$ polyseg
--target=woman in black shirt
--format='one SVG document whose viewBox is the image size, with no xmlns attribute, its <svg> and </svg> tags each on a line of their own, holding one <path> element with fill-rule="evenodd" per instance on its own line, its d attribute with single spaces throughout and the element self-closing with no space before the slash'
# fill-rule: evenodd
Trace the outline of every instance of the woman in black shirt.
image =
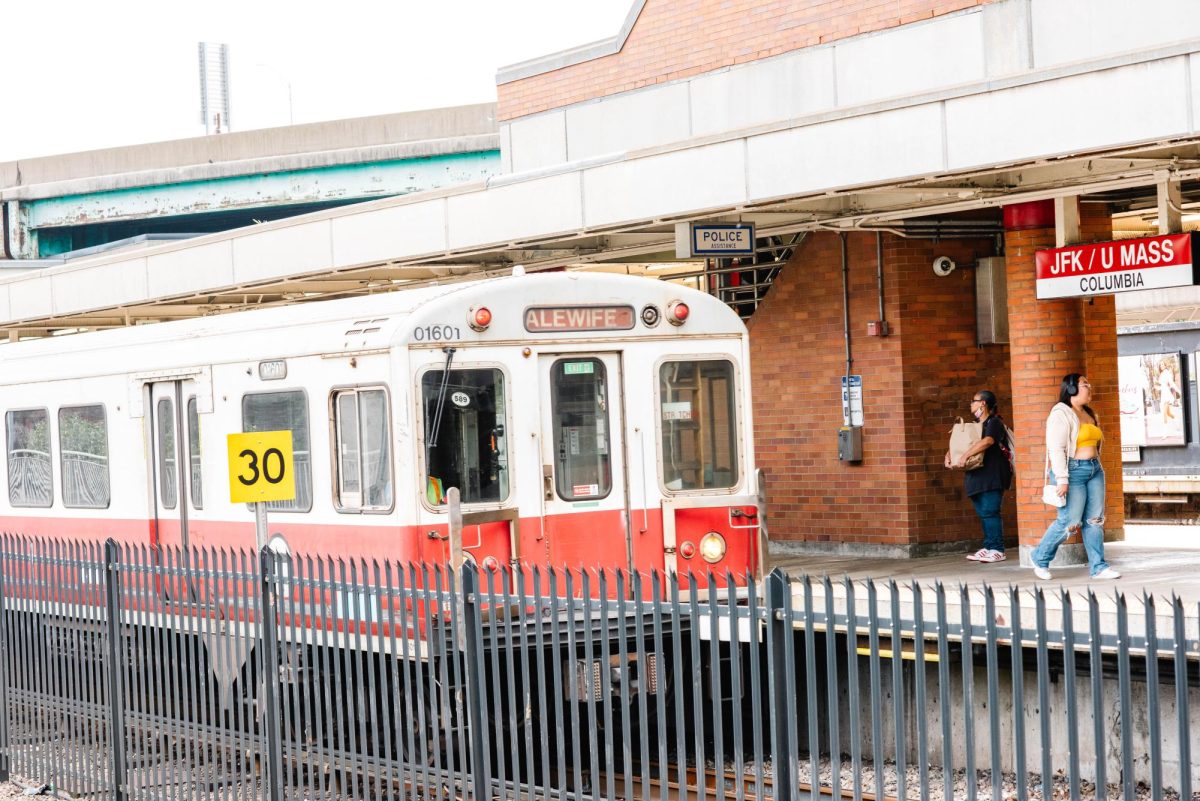
<svg viewBox="0 0 1200 801">
<path fill-rule="evenodd" d="M 982 423 L 981 439 L 963 454 L 958 463 L 951 463 L 948 451 L 944 460 L 946 468 L 964 468 L 966 460 L 975 454 L 983 453 L 984 461 L 980 467 L 966 472 L 964 476 L 964 489 L 980 519 L 984 536 L 982 548 L 966 557 L 969 560 L 985 563 L 1002 561 L 1006 559 L 1003 535 L 1003 526 L 1000 513 L 1004 491 L 1009 488 L 1012 476 L 1009 458 L 1001 448 L 1007 447 L 1006 429 L 997 412 L 997 400 L 995 394 L 985 389 L 976 393 L 971 403 L 973 416 Z"/>
</svg>

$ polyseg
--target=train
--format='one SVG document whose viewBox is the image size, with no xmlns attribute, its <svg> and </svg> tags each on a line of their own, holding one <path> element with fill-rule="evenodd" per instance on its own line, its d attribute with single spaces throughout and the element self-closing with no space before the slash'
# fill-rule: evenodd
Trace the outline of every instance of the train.
<svg viewBox="0 0 1200 801">
<path fill-rule="evenodd" d="M 0 499 L 0 531 L 183 548 L 270 546 L 286 553 L 445 565 L 451 556 L 448 495 L 457 488 L 463 515 L 462 556 L 486 567 L 550 566 L 761 577 L 765 548 L 765 514 L 754 463 L 747 331 L 736 314 L 712 296 L 677 284 L 613 274 L 570 272 L 527 274 L 514 275 L 11 343 L 0 349 L 0 407 L 5 415 L 7 491 Z M 257 542 L 253 508 L 230 501 L 231 464 L 227 458 L 227 434 L 279 430 L 293 434 L 295 498 L 270 502 L 268 541 Z"/>
<path fill-rule="evenodd" d="M 363 296 L 12 342 L 0 347 L 0 408 L 4 413 L 7 493 L 0 493 L 0 530 L 5 537 L 10 626 L 59 675 L 102 674 L 100 656 L 114 642 L 130 680 L 118 694 L 156 732 L 223 726 L 257 737 L 272 723 L 263 712 L 275 687 L 297 716 L 280 722 L 295 747 L 336 749 L 359 729 L 380 758 L 411 762 L 419 758 L 388 738 L 397 699 L 419 712 L 405 720 L 426 759 L 462 760 L 462 749 L 438 728 L 463 732 L 465 656 L 453 646 L 463 635 L 449 583 L 460 568 L 480 576 L 497 622 L 529 610 L 496 599 L 554 574 L 560 590 L 582 603 L 638 600 L 666 574 L 694 601 L 737 603 L 752 596 L 763 571 L 767 536 L 765 491 L 754 461 L 748 334 L 739 316 L 717 298 L 677 284 L 615 273 L 515 273 Z M 625 704 L 647 703 L 610 675 L 654 675 L 645 692 L 653 697 L 699 674 L 711 685 L 738 642 L 697 642 L 684 653 L 655 638 L 648 620 L 615 621 L 593 611 L 610 634 L 540 652 L 525 635 L 522 650 L 490 653 L 489 693 L 533 683 L 547 705 L 552 687 L 531 674 L 563 676 L 563 701 L 579 710 L 598 700 L 584 676 Z M 258 593 L 267 583 L 245 560 L 255 554 L 290 566 L 294 596 L 280 590 L 279 635 Z M 290 431 L 293 458 L 250 460 L 229 445 L 230 434 Z M 234 503 L 231 489 L 250 472 L 293 483 L 291 498 Z M 81 553 L 55 575 L 36 572 L 44 542 L 64 542 Z M 383 564 L 408 576 L 406 589 L 390 591 L 365 566 Z M 524 702 L 507 698 L 495 708 L 497 721 L 525 720 Z M 323 733 L 310 726 L 329 701 L 342 711 Z M 19 674 L 17 692 L 36 695 L 44 678 Z M 493 759 L 520 727 L 514 722 L 491 746 Z M 606 738 L 626 739 L 625 725 L 605 724 Z M 119 552 L 130 562 L 120 568 L 98 555 Z M 52 589 L 61 605 L 28 600 Z M 361 583 L 333 573 L 348 564 Z"/>
<path fill-rule="evenodd" d="M 1200 524 L 1200 421 L 1197 390 L 1197 353 L 1200 348 L 1200 321 L 1159 321 L 1119 326 L 1118 331 L 1118 373 L 1120 400 L 1125 518 L 1131 522 Z"/>
</svg>

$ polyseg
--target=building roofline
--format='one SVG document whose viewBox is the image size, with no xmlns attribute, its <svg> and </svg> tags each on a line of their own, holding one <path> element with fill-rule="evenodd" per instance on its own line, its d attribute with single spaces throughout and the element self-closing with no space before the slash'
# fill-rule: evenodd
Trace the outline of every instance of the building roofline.
<svg viewBox="0 0 1200 801">
<path fill-rule="evenodd" d="M 622 50 L 633 28 L 645 5 L 646 0 L 634 0 L 619 31 L 613 36 L 593 42 L 502 67 L 497 70 L 496 80 L 497 86 L 614 54 Z"/>
</svg>

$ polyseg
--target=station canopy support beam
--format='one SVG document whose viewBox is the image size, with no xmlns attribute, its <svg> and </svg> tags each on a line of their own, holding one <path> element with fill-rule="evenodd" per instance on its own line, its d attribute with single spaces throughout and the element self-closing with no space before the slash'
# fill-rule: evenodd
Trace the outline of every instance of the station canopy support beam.
<svg viewBox="0 0 1200 801">
<path fill-rule="evenodd" d="M 1180 181 L 1173 178 L 1167 173 L 1162 175 L 1157 185 L 1158 230 L 1160 234 L 1178 233 L 1182 232 L 1182 194 Z"/>
<path fill-rule="evenodd" d="M 1078 243 L 1080 239 L 1080 228 L 1079 199 L 1078 194 L 1054 198 L 1055 227 L 1056 235 L 1056 248 Z"/>
</svg>

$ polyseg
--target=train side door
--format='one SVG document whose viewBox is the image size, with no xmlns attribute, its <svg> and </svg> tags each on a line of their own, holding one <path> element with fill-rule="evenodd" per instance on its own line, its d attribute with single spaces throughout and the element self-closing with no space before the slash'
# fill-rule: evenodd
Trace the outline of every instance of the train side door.
<svg viewBox="0 0 1200 801">
<path fill-rule="evenodd" d="M 622 363 L 618 353 L 541 355 L 538 359 L 541 409 L 542 493 L 542 516 L 550 566 L 571 567 L 583 563 L 626 570 L 632 567 L 624 430 Z"/>
<path fill-rule="evenodd" d="M 190 498 L 198 475 L 197 454 L 198 420 L 194 413 L 194 396 L 189 397 L 190 380 L 174 380 L 151 383 L 147 413 L 151 438 L 151 469 L 147 472 L 152 478 L 154 521 L 157 542 L 164 547 L 187 549 L 191 543 L 189 507 L 194 508 L 200 498 Z"/>
</svg>

